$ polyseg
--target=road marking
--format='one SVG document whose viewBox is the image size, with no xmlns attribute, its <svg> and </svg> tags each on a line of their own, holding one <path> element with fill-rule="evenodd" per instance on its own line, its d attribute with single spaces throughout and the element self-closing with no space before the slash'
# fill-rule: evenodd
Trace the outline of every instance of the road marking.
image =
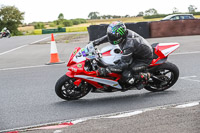
<svg viewBox="0 0 200 133">
<path fill-rule="evenodd" d="M 197 78 L 197 76 L 186 76 L 184 77 L 180 77 L 180 79 L 182 79 L 195 82 L 200 82 L 200 80 L 192 79 L 193 78 Z"/>
<path fill-rule="evenodd" d="M 51 66 L 53 65 L 38 65 L 36 66 L 30 66 L 22 67 L 10 68 L 6 68 L 0 69 L 0 71 L 14 70 L 26 69 L 31 68 L 45 67 Z M 62 64 L 55 64 L 58 65 L 64 65 Z M 66 64 L 67 63 L 63 64 L 66 65 Z"/>
<path fill-rule="evenodd" d="M 189 103 L 176 106 L 175 108 L 183 108 L 192 107 L 200 104 L 198 103 L 200 102 L 191 102 L 193 103 Z"/>
<path fill-rule="evenodd" d="M 56 130 L 52 133 L 62 133 L 62 130 Z"/>
<path fill-rule="evenodd" d="M 0 53 L 0 56 L 14 51 L 20 49 L 29 45 L 31 45 L 39 42 L 47 39 L 51 37 L 45 37 L 45 38 L 32 42 L 32 43 L 21 46 L 18 47 L 4 52 Z"/>
<path fill-rule="evenodd" d="M 31 44 L 29 45 L 34 44 L 47 39 L 52 37 L 50 36 L 51 37 L 46 37 L 37 41 L 30 43 Z M 56 36 L 55 34 L 54 37 Z"/>
<path fill-rule="evenodd" d="M 18 47 L 4 52 L 2 53 L 0 53 L 0 56 L 11 52 L 24 47 L 28 46 L 29 45 L 25 45 Z"/>
<path fill-rule="evenodd" d="M 186 54 L 184 55 L 191 54 L 196 54 L 200 53 L 200 51 L 195 51 L 191 52 L 187 52 L 177 53 L 170 54 L 173 55 L 183 55 Z"/>
<path fill-rule="evenodd" d="M 117 115 L 113 116 L 105 117 L 108 118 L 121 118 L 128 117 L 140 114 L 146 111 L 139 110 L 137 111 L 131 112 Z"/>
<path fill-rule="evenodd" d="M 0 71 L 13 70 L 25 69 L 30 68 L 35 68 L 40 67 L 51 66 L 49 65 L 38 65 L 36 66 L 32 66 L 22 67 L 10 68 L 0 69 Z"/>
<path fill-rule="evenodd" d="M 47 126 L 35 128 L 38 129 L 43 129 L 41 130 L 46 129 L 55 129 L 62 128 L 74 125 L 72 122 L 64 122 L 66 123 L 62 123 L 57 125 Z"/>
<path fill-rule="evenodd" d="M 194 75 L 192 76 L 188 76 L 180 77 L 180 79 L 185 79 L 190 78 L 194 78 L 198 77 Z"/>
</svg>

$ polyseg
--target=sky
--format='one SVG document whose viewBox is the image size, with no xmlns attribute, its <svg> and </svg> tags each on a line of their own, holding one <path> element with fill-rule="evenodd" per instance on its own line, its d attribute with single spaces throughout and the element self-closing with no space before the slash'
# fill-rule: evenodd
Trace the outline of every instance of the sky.
<svg viewBox="0 0 200 133">
<path fill-rule="evenodd" d="M 63 13 L 65 19 L 69 19 L 82 18 L 87 19 L 90 12 L 99 12 L 101 16 L 102 15 L 115 15 L 126 16 L 124 15 L 136 16 L 139 12 L 143 11 L 144 12 L 149 9 L 151 8 L 155 8 L 158 12 L 158 13 L 162 13 L 167 14 L 172 13 L 174 7 L 175 7 L 181 12 L 188 12 L 188 9 L 189 5 L 193 5 L 197 7 L 197 11 L 200 11 L 200 0 L 97 0 L 55 0 L 4 0 L 0 0 L 0 6 L 4 5 L 5 6 L 14 6 L 18 8 L 21 12 L 25 12 L 24 19 L 23 23 L 39 22 L 37 21 L 45 22 L 57 20 L 59 13 Z"/>
</svg>

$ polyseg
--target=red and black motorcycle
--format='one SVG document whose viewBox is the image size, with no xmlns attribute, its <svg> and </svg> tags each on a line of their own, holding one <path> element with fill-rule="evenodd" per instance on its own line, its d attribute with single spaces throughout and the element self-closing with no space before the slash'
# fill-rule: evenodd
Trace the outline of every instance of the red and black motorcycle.
<svg viewBox="0 0 200 133">
<path fill-rule="evenodd" d="M 121 58 L 122 52 L 118 45 L 111 45 L 104 47 L 100 52 L 90 43 L 84 48 L 76 47 L 71 55 L 67 65 L 69 71 L 64 75 L 56 82 L 55 89 L 56 94 L 61 98 L 67 100 L 76 100 L 86 95 L 90 92 L 112 92 L 136 89 L 135 84 L 131 85 L 124 85 L 128 88 L 122 88 L 122 84 L 120 83 L 121 75 L 118 73 L 109 73 L 106 77 L 98 76 L 97 71 L 98 67 L 105 67 L 109 65 L 113 65 Z M 145 84 L 144 88 L 149 91 L 156 92 L 163 91 L 169 88 L 175 84 L 179 76 L 179 70 L 176 65 L 167 61 L 168 56 L 173 52 L 180 46 L 179 43 L 156 43 L 152 45 L 154 52 L 154 58 L 148 68 L 148 72 L 152 75 L 146 84 Z"/>
</svg>

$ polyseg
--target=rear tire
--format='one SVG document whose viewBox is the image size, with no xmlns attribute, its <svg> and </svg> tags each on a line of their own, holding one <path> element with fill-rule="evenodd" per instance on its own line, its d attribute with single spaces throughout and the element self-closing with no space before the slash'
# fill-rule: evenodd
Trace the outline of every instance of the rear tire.
<svg viewBox="0 0 200 133">
<path fill-rule="evenodd" d="M 152 77 L 148 82 L 147 86 L 143 87 L 147 90 L 152 92 L 156 92 L 163 91 L 167 89 L 168 89 L 175 84 L 178 79 L 179 75 L 179 71 L 178 67 L 175 64 L 168 62 L 165 63 L 157 67 L 155 70 L 149 72 L 153 75 L 158 78 L 158 79 L 156 79 Z M 159 79 L 161 79 L 162 81 L 162 82 L 158 80 Z"/>
<path fill-rule="evenodd" d="M 72 78 L 71 78 L 65 75 L 63 75 L 56 83 L 55 87 L 55 91 L 57 95 L 58 96 L 63 99 L 66 100 L 76 100 L 82 97 L 83 97 L 89 93 L 91 89 L 87 83 L 85 82 L 80 83 L 83 84 L 79 87 L 75 85 L 74 84 L 73 82 L 77 80 Z"/>
</svg>

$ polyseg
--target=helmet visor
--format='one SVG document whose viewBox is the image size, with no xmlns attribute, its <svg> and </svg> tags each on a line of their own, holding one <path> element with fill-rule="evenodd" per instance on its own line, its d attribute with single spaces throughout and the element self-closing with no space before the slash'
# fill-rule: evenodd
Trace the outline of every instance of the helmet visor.
<svg viewBox="0 0 200 133">
<path fill-rule="evenodd" d="M 123 39 L 124 38 L 119 35 L 116 35 L 119 33 L 114 34 L 110 33 L 108 35 L 108 39 L 111 44 L 116 45 L 122 42 Z"/>
</svg>

